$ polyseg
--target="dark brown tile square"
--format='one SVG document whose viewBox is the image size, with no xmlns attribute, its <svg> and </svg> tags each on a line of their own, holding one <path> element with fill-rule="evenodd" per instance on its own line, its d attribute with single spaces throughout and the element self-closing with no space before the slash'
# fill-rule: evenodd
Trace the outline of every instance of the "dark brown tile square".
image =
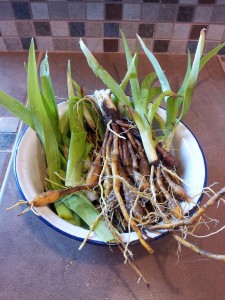
<svg viewBox="0 0 225 300">
<path fill-rule="evenodd" d="M 104 47 L 104 52 L 118 52 L 118 39 L 104 39 L 103 43 Z"/>
<path fill-rule="evenodd" d="M 215 4 L 216 1 L 214 0 L 199 0 L 199 4 Z"/>
<path fill-rule="evenodd" d="M 105 11 L 105 19 L 108 20 L 121 20 L 122 18 L 122 4 L 106 4 Z"/>
<path fill-rule="evenodd" d="M 192 25 L 190 36 L 190 39 L 193 40 L 198 40 L 200 35 L 201 30 L 205 28 L 206 29 L 209 27 L 206 25 Z"/>
<path fill-rule="evenodd" d="M 139 30 L 138 32 L 141 37 L 146 38 L 152 38 L 153 36 L 154 28 L 154 24 L 140 24 L 139 26 Z"/>
<path fill-rule="evenodd" d="M 178 12 L 177 21 L 180 22 L 192 22 L 193 18 L 194 12 L 195 7 L 193 6 L 180 6 Z"/>
<path fill-rule="evenodd" d="M 49 22 L 34 22 L 34 25 L 37 37 L 38 36 L 51 36 L 51 33 L 50 26 Z"/>
<path fill-rule="evenodd" d="M 153 51 L 156 52 L 161 52 L 159 53 L 166 52 L 168 51 L 169 41 L 169 40 L 155 40 L 154 43 Z"/>
</svg>

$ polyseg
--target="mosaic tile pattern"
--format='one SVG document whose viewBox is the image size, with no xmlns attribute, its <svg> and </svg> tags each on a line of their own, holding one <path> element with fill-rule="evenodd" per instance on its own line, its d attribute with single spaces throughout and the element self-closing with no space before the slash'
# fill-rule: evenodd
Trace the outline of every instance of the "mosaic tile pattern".
<svg viewBox="0 0 225 300">
<path fill-rule="evenodd" d="M 81 37 L 94 52 L 124 52 L 121 41 L 120 30 L 124 31 L 133 52 L 135 50 L 137 32 L 142 37 L 154 52 L 185 53 L 188 46 L 193 53 L 201 28 L 207 28 L 205 48 L 209 49 L 225 40 L 225 0 L 102 0 L 78 0 L 74 1 L 66 0 L 12 0 L 8 1 L 0 1 L 0 51 L 28 50 L 30 39 L 34 36 L 37 50 L 62 51 L 80 51 L 78 42 Z M 224 53 L 224 48 L 219 53 Z"/>
</svg>

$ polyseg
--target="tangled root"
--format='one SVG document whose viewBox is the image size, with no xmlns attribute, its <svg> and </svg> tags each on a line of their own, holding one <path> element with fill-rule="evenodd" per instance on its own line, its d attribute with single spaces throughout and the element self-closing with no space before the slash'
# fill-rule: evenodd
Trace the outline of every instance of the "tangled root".
<svg viewBox="0 0 225 300">
<path fill-rule="evenodd" d="M 185 215 L 182 204 L 183 201 L 187 205 L 193 202 L 182 186 L 182 179 L 177 175 L 176 170 L 177 163 L 174 158 L 159 145 L 157 151 L 159 158 L 158 162 L 150 165 L 145 154 L 137 128 L 124 120 L 117 120 L 108 124 L 104 142 L 101 151 L 101 172 L 98 183 L 100 194 L 99 205 L 104 219 L 115 239 L 116 244 L 119 245 L 126 261 L 132 258 L 132 254 L 129 250 L 129 241 L 125 244 L 118 233 L 125 232 L 129 234 L 135 231 L 141 244 L 149 253 L 153 253 L 153 249 L 149 246 L 149 232 L 167 231 L 171 232 L 173 237 L 181 244 L 200 254 L 217 259 L 224 260 L 224 256 L 209 253 L 188 242 L 186 239 L 189 234 L 192 235 L 200 222 L 208 207 L 212 205 L 222 197 L 225 193 L 225 188 L 215 194 L 191 216 Z M 177 235 L 178 230 L 185 236 L 183 237 Z"/>
</svg>

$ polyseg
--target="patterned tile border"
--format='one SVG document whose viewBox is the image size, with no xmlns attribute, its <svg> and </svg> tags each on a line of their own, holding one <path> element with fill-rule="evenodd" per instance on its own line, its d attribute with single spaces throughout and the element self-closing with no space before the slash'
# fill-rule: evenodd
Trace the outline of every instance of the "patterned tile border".
<svg viewBox="0 0 225 300">
<path fill-rule="evenodd" d="M 122 29 L 127 37 L 132 45 L 135 43 L 136 33 L 139 33 L 143 38 L 152 40 L 148 43 L 152 45 L 155 52 L 162 51 L 161 45 L 167 45 L 162 49 L 168 53 L 185 53 L 189 45 L 193 53 L 201 28 L 207 28 L 206 43 L 208 45 L 217 42 L 217 45 L 225 40 L 225 0 L 125 0 L 106 1 L 100 0 L 90 1 L 48 0 L 18 0 L 0 1 L 0 51 L 22 51 L 28 49 L 30 38 L 35 37 L 37 50 L 62 51 L 81 51 L 77 45 L 76 39 L 81 37 L 87 41 L 88 45 L 91 45 L 92 50 L 97 52 L 106 51 L 121 52 L 119 29 Z M 220 54 L 223 55 L 225 50 L 221 50 Z M 182 46 L 178 46 L 180 41 L 182 41 Z"/>
</svg>

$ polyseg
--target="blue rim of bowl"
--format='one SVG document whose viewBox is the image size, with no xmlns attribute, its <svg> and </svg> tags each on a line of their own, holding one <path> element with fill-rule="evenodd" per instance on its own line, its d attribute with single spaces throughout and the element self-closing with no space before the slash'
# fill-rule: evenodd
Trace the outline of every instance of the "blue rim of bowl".
<svg viewBox="0 0 225 300">
<path fill-rule="evenodd" d="M 17 156 L 19 149 L 20 144 L 29 127 L 27 127 L 23 132 L 18 140 L 13 157 L 13 170 L 16 183 L 18 189 L 21 195 L 24 200 L 28 201 L 28 200 L 25 196 L 21 187 L 18 179 L 16 166 Z M 36 216 L 50 227 L 60 233 L 64 235 L 79 241 L 83 241 L 85 239 L 73 235 L 66 232 L 57 227 L 51 223 L 42 216 Z M 203 186 L 204 189 L 206 187 L 208 175 L 207 166 L 205 155 L 201 146 L 199 142 L 191 130 L 181 121 L 181 122 L 189 131 L 192 135 L 196 141 L 199 148 L 201 152 L 204 164 L 205 170 L 205 176 Z M 102 241 L 98 241 L 89 239 L 88 238 L 87 243 L 96 245 L 105 246 L 116 246 L 116 243 L 106 243 Z M 195 206 L 187 213 L 190 216 L 192 216 L 194 212 L 195 212 L 197 208 L 197 204 L 199 204 L 203 198 L 203 194 L 201 194 L 201 195 L 198 199 Z M 165 236 L 170 232 L 168 231 L 164 231 L 166 232 L 163 232 L 159 235 L 153 238 L 148 239 L 151 241 L 159 239 Z M 134 245 L 136 241 L 132 242 L 130 243 Z"/>
</svg>

